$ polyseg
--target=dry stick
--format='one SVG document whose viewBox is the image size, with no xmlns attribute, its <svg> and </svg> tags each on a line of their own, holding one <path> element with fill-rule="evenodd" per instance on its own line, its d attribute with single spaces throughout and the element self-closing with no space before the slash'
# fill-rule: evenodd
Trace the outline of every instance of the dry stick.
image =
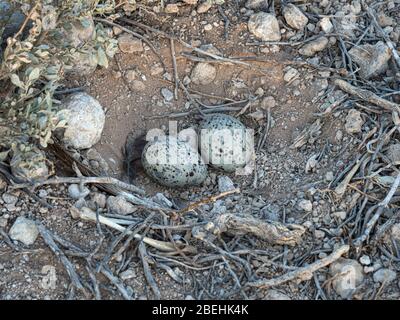
<svg viewBox="0 0 400 320">
<path fill-rule="evenodd" d="M 34 12 L 38 7 L 38 3 L 36 3 L 32 9 L 30 11 L 26 17 L 23 23 L 16 34 L 12 37 L 15 39 L 22 33 L 31 17 Z"/>
<path fill-rule="evenodd" d="M 400 112 L 400 105 L 382 98 L 378 96 L 372 92 L 368 90 L 358 88 L 341 79 L 336 79 L 335 84 L 340 87 L 340 89 L 359 98 L 363 100 L 381 107 L 388 111 L 396 111 Z"/>
<path fill-rule="evenodd" d="M 103 266 L 101 270 L 101 273 L 109 279 L 117 288 L 123 297 L 127 300 L 133 300 L 131 295 L 130 295 L 125 287 L 119 278 L 115 276 L 109 268 L 105 266 Z"/>
<path fill-rule="evenodd" d="M 70 278 L 72 283 L 76 288 L 81 290 L 88 299 L 89 294 L 81 282 L 77 273 L 76 273 L 74 265 L 71 263 L 62 251 L 56 244 L 52 235 L 38 220 L 36 223 L 38 230 L 42 237 L 45 242 L 56 256 L 60 259 L 66 270 Z"/>
<path fill-rule="evenodd" d="M 129 29 L 118 24 L 113 22 L 106 19 L 100 18 L 94 18 L 95 21 L 98 21 L 118 28 L 132 35 L 137 38 L 141 39 L 143 41 L 148 45 L 156 56 L 157 56 L 161 63 L 165 71 L 167 69 L 161 56 L 156 50 L 152 44 L 148 39 L 141 35 Z"/>
<path fill-rule="evenodd" d="M 175 83 L 174 96 L 175 100 L 178 100 L 178 92 L 179 82 L 177 66 L 175 51 L 174 41 L 171 37 L 170 42 L 170 47 L 172 59 L 173 68 L 174 72 L 174 79 Z"/>
<path fill-rule="evenodd" d="M 330 255 L 325 258 L 319 260 L 307 266 L 299 268 L 295 270 L 289 272 L 279 277 L 271 279 L 263 279 L 256 281 L 247 283 L 246 286 L 252 287 L 263 288 L 267 288 L 277 286 L 290 281 L 297 279 L 301 281 L 309 280 L 313 277 L 313 273 L 324 267 L 329 265 L 338 259 L 343 255 L 349 251 L 349 245 L 344 245 L 333 251 Z"/>
<path fill-rule="evenodd" d="M 155 295 L 157 300 L 159 300 L 161 296 L 159 289 L 151 273 L 150 267 L 148 261 L 149 257 L 146 250 L 145 246 L 146 245 L 142 242 L 141 241 L 138 247 L 140 256 L 142 261 L 144 272 L 145 277 Z"/>
<path fill-rule="evenodd" d="M 82 184 L 80 183 L 87 184 L 112 184 L 120 188 L 143 195 L 145 194 L 144 190 L 131 184 L 125 183 L 117 179 L 110 177 L 87 177 L 84 176 L 80 177 L 59 177 L 46 180 L 41 182 L 29 183 L 14 184 L 9 188 L 14 189 L 27 188 L 31 187 L 36 188 L 43 185 L 56 184 Z"/>
<path fill-rule="evenodd" d="M 375 213 L 372 217 L 368 222 L 366 226 L 366 228 L 364 232 L 354 243 L 359 250 L 363 242 L 367 240 L 373 228 L 377 222 L 383 212 L 385 208 L 387 208 L 391 200 L 400 184 L 400 174 L 398 174 L 391 188 L 386 196 L 383 201 L 382 201 L 378 204 L 378 208 Z"/>
</svg>

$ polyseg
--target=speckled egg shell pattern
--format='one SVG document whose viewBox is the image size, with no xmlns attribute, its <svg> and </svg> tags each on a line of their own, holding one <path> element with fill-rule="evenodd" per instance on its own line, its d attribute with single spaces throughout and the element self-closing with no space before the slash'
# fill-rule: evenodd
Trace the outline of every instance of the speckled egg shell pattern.
<svg viewBox="0 0 400 320">
<path fill-rule="evenodd" d="M 160 184 L 170 187 L 182 187 L 192 185 L 198 185 L 202 183 L 207 176 L 207 168 L 197 151 L 191 147 L 188 143 L 180 141 L 173 137 L 168 136 L 159 137 L 154 141 L 148 142 L 143 151 L 142 156 L 142 163 L 147 174 Z M 176 157 L 172 156 L 176 153 Z"/>
<path fill-rule="evenodd" d="M 217 168 L 221 169 L 228 172 L 233 172 L 237 169 L 244 167 L 250 159 L 250 157 L 246 150 L 252 150 L 251 142 L 246 137 L 246 127 L 238 120 L 231 116 L 223 114 L 215 114 L 208 117 L 200 123 L 200 146 L 201 154 L 205 162 L 210 164 Z M 231 141 L 221 132 L 222 128 L 226 132 L 230 132 L 232 144 L 227 142 Z"/>
</svg>

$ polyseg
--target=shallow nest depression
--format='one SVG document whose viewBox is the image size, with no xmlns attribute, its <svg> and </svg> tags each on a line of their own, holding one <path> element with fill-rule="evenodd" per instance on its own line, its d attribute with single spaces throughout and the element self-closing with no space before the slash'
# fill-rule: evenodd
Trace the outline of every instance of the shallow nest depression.
<svg viewBox="0 0 400 320">
<path fill-rule="evenodd" d="M 400 269 L 400 229 L 398 207 L 400 176 L 398 165 L 400 161 L 399 56 L 396 46 L 400 35 L 398 2 L 354 1 L 348 4 L 332 1 L 289 4 L 285 2 L 253 1 L 208 2 L 184 1 L 177 4 L 167 1 L 162 9 L 157 1 L 150 4 L 139 2 L 129 14 L 123 6 L 117 8 L 118 17 L 98 13 L 93 20 L 107 28 L 119 42 L 119 50 L 106 68 L 97 68 L 92 74 L 67 76 L 57 98 L 62 99 L 72 92 L 84 91 L 96 98 L 106 111 L 105 126 L 99 142 L 92 149 L 80 151 L 65 147 L 57 138 L 44 150 L 56 173 L 46 180 L 34 182 L 17 180 L 6 162 L 1 164 L 0 263 L 0 298 L 110 299 L 398 299 L 400 295 L 398 276 Z M 227 113 L 241 120 L 247 127 L 255 130 L 255 169 L 251 174 L 240 176 L 209 168 L 207 180 L 199 187 L 176 189 L 162 187 L 144 174 L 140 160 L 145 135 L 150 129 L 161 128 L 168 132 L 170 121 L 177 121 L 178 130 L 196 126 L 205 114 Z M 32 220 L 40 236 L 30 245 L 13 240 L 12 228 L 20 215 Z M 279 39 L 263 41 L 250 25 L 267 19 L 277 18 Z M 213 66 L 216 74 L 210 82 L 197 82 L 193 71 L 199 63 Z M 76 200 L 72 198 L 71 185 L 78 185 Z M 131 44 L 120 37 L 131 35 Z M 256 17 L 261 11 L 269 14 Z"/>
</svg>

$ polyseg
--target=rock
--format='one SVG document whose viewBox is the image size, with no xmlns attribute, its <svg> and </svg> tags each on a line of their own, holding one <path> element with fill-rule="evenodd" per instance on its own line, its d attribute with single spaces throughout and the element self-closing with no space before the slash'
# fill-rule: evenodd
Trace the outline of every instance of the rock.
<svg viewBox="0 0 400 320">
<path fill-rule="evenodd" d="M 210 1 L 206 0 L 207 1 L 202 2 L 197 8 L 196 10 L 198 14 L 201 14 L 206 12 L 212 7 L 212 3 Z"/>
<path fill-rule="evenodd" d="M 85 16 L 87 17 L 82 17 L 71 22 L 67 22 L 63 27 L 62 33 L 65 38 L 72 47 L 77 48 L 82 47 L 84 44 L 92 39 L 95 33 L 95 25 L 92 16 Z"/>
<path fill-rule="evenodd" d="M 359 72 L 360 76 L 366 79 L 376 76 L 382 73 L 386 70 L 388 66 L 388 62 L 391 57 L 391 52 L 387 45 L 381 41 L 380 41 L 373 45 L 367 44 L 363 45 L 355 46 L 349 51 L 349 55 L 355 63 L 359 65 L 360 69 Z"/>
<path fill-rule="evenodd" d="M 174 13 L 178 13 L 179 12 L 179 8 L 177 4 L 167 4 L 165 7 L 165 13 L 170 14 Z"/>
<path fill-rule="evenodd" d="M 63 141 L 68 145 L 78 149 L 86 149 L 91 147 L 99 141 L 104 127 L 105 119 L 105 114 L 102 107 L 98 101 L 86 93 L 82 92 L 78 93 L 72 94 L 62 102 L 61 109 L 68 110 L 67 121 L 67 127 L 64 132 Z"/>
<path fill-rule="evenodd" d="M 102 193 L 97 192 L 92 195 L 92 201 L 100 208 L 104 208 L 106 207 L 106 203 L 107 197 Z"/>
<path fill-rule="evenodd" d="M 110 211 L 116 214 L 125 215 L 131 214 L 137 210 L 136 206 L 128 202 L 121 196 L 109 196 L 107 199 L 107 206 Z"/>
<path fill-rule="evenodd" d="M 303 210 L 307 212 L 311 212 L 313 208 L 312 203 L 310 200 L 302 199 L 304 200 L 299 201 L 298 205 L 299 209 Z"/>
<path fill-rule="evenodd" d="M 125 33 L 118 37 L 118 45 L 121 52 L 126 53 L 134 53 L 143 52 L 144 50 L 143 45 L 141 40 L 134 37 L 131 34 Z"/>
<path fill-rule="evenodd" d="M 272 290 L 268 290 L 267 294 L 265 296 L 265 300 L 291 300 L 291 298 L 287 295 L 277 290 L 271 289 Z"/>
<path fill-rule="evenodd" d="M 384 28 L 384 27 L 391 26 L 394 24 L 394 21 L 392 17 L 387 16 L 384 12 L 381 12 L 377 14 L 377 20 L 379 25 Z"/>
<path fill-rule="evenodd" d="M 271 108 L 274 108 L 276 104 L 276 101 L 274 97 L 272 96 L 268 96 L 264 98 L 261 103 L 260 106 L 262 109 L 267 110 Z"/>
<path fill-rule="evenodd" d="M 365 255 L 364 255 L 360 257 L 359 262 L 363 265 L 369 265 L 371 264 L 371 260 L 369 256 Z"/>
<path fill-rule="evenodd" d="M 235 172 L 238 170 L 243 169 L 246 165 L 250 161 L 254 151 L 253 139 L 249 137 L 247 129 L 239 120 L 231 116 L 224 114 L 213 114 L 202 121 L 199 126 L 200 140 L 200 146 L 201 154 L 205 162 L 210 164 L 215 167 L 228 172 Z"/>
<path fill-rule="evenodd" d="M 38 196 L 43 199 L 47 197 L 48 196 L 48 192 L 46 190 L 42 189 L 40 189 L 38 193 Z"/>
<path fill-rule="evenodd" d="M 221 56 L 223 55 L 220 50 L 219 50 L 212 44 L 204 44 L 199 47 L 199 49 L 204 51 L 208 53 L 216 55 Z"/>
<path fill-rule="evenodd" d="M 248 23 L 248 27 L 249 31 L 257 37 L 264 41 L 281 41 L 281 35 L 278 21 L 273 14 L 262 12 L 258 12 L 260 13 L 253 14 L 250 18 Z"/>
<path fill-rule="evenodd" d="M 292 67 L 288 67 L 284 70 L 286 70 L 284 77 L 284 81 L 286 82 L 290 82 L 299 76 L 299 74 L 298 70 Z"/>
<path fill-rule="evenodd" d="M 193 185 L 201 185 L 207 176 L 207 167 L 198 152 L 188 143 L 179 140 L 172 136 L 161 136 L 147 143 L 142 154 L 142 164 L 147 174 L 159 183 L 168 187 L 181 187 Z"/>
<path fill-rule="evenodd" d="M 115 36 L 121 35 L 120 34 L 124 31 L 118 27 L 115 27 L 115 25 L 112 29 Z"/>
<path fill-rule="evenodd" d="M 132 269 L 128 269 L 124 271 L 119 274 L 119 276 L 123 281 L 131 279 L 138 277 L 137 276 L 134 270 Z"/>
<path fill-rule="evenodd" d="M 314 233 L 316 239 L 323 239 L 325 236 L 325 232 L 321 230 L 315 230 Z"/>
<path fill-rule="evenodd" d="M 84 185 L 82 192 L 78 184 L 70 184 L 68 188 L 68 193 L 71 198 L 77 200 L 81 198 L 84 198 L 90 194 L 90 190 L 86 187 Z"/>
<path fill-rule="evenodd" d="M 8 223 L 8 219 L 4 218 L 5 217 L 0 217 L 0 227 L 2 228 L 6 228 L 6 227 Z"/>
<path fill-rule="evenodd" d="M 196 65 L 193 69 L 191 75 L 191 81 L 196 84 L 199 85 L 205 85 L 209 84 L 214 81 L 214 80 L 216 76 L 216 68 L 212 65 L 208 63 L 200 62 L 196 64 Z"/>
<path fill-rule="evenodd" d="M 350 298 L 355 292 L 358 286 L 363 282 L 364 278 L 363 269 L 361 265 L 355 260 L 340 258 L 330 265 L 330 273 L 333 279 L 332 284 L 333 288 L 339 296 L 340 295 L 344 300 Z"/>
<path fill-rule="evenodd" d="M 357 133 L 361 132 L 362 126 L 364 124 L 364 120 L 362 119 L 361 114 L 358 110 L 354 109 L 350 109 L 346 118 L 345 128 L 346 132 L 350 134 Z"/>
<path fill-rule="evenodd" d="M 336 211 L 338 212 L 334 212 L 332 215 L 340 219 L 341 220 L 345 220 L 347 216 L 347 215 L 346 211 Z"/>
<path fill-rule="evenodd" d="M 245 5 L 246 8 L 252 10 L 266 11 L 268 8 L 268 0 L 247 0 L 246 4 Z"/>
<path fill-rule="evenodd" d="M 18 197 L 14 195 L 8 193 L 4 193 L 2 196 L 3 201 L 7 204 L 14 204 L 18 201 Z"/>
<path fill-rule="evenodd" d="M 234 190 L 235 188 L 233 181 L 227 176 L 219 176 L 218 179 L 218 189 L 220 193 L 226 192 L 227 191 Z"/>
<path fill-rule="evenodd" d="M 210 24 L 206 24 L 204 27 L 204 31 L 211 31 L 213 28 L 214 27 Z"/>
<path fill-rule="evenodd" d="M 390 269 L 384 268 L 382 268 L 375 272 L 373 275 L 374 282 L 385 283 L 386 285 L 390 283 L 396 279 L 397 277 L 397 276 L 396 272 Z"/>
<path fill-rule="evenodd" d="M 396 241 L 400 242 L 400 223 L 397 223 L 393 225 L 391 229 L 391 235 L 395 241 Z"/>
<path fill-rule="evenodd" d="M 396 144 L 391 144 L 388 148 L 386 152 L 386 155 L 389 159 L 394 164 L 400 163 L 400 144 L 398 143 L 394 143 Z"/>
<path fill-rule="evenodd" d="M 23 217 L 18 217 L 11 228 L 10 227 L 9 235 L 12 240 L 19 241 L 23 243 L 28 246 L 33 244 L 37 238 L 39 234 L 39 232 L 36 225 L 34 221 L 28 219 Z"/>
<path fill-rule="evenodd" d="M 198 1 L 199 0 L 182 0 L 183 2 L 189 5 L 196 5 Z"/>
<path fill-rule="evenodd" d="M 144 91 L 146 89 L 146 85 L 141 81 L 137 80 L 134 80 L 131 85 L 131 88 L 135 91 Z"/>
<path fill-rule="evenodd" d="M 92 148 L 91 147 L 88 151 L 87 149 L 86 155 L 87 159 L 92 163 L 92 161 L 96 161 L 98 164 L 100 168 L 101 173 L 107 176 L 110 170 L 108 163 L 106 162 L 102 156 L 96 149 Z"/>
<path fill-rule="evenodd" d="M 172 91 L 167 88 L 162 88 L 161 91 L 162 97 L 163 95 L 164 100 L 168 102 L 173 100 L 174 99 L 174 95 Z"/>
<path fill-rule="evenodd" d="M 46 158 L 43 152 L 36 148 L 31 149 L 33 150 L 27 151 L 16 151 L 13 156 L 10 162 L 11 171 L 13 175 L 23 180 L 33 181 L 38 180 L 42 180 L 48 177 L 49 173 L 48 168 L 46 164 Z"/>
<path fill-rule="evenodd" d="M 127 78 L 128 82 L 130 82 L 134 81 L 138 76 L 137 72 L 134 70 L 127 70 L 125 74 L 126 80 Z"/>
<path fill-rule="evenodd" d="M 283 14 L 286 21 L 289 26 L 293 28 L 298 30 L 302 30 L 307 24 L 308 23 L 308 19 L 304 13 L 296 6 L 293 4 L 287 4 L 283 9 Z"/>
<path fill-rule="evenodd" d="M 321 19 L 320 22 L 321 29 L 326 33 L 331 33 L 333 30 L 333 24 L 331 22 L 329 17 L 325 17 Z"/>
<path fill-rule="evenodd" d="M 303 45 L 299 50 L 299 53 L 305 56 L 306 56 L 310 57 L 323 50 L 327 47 L 329 42 L 328 38 L 324 37 L 320 37 Z"/>
<path fill-rule="evenodd" d="M 54 266 L 50 265 L 46 265 L 42 267 L 41 273 L 44 275 L 40 283 L 41 288 L 45 290 L 54 290 L 56 289 L 57 279 L 56 269 Z"/>
</svg>

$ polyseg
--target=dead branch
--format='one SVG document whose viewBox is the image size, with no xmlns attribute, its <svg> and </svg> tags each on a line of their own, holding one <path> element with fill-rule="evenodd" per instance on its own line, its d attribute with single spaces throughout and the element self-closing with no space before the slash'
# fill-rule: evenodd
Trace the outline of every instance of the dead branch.
<svg viewBox="0 0 400 320">
<path fill-rule="evenodd" d="M 344 245 L 333 251 L 330 255 L 325 258 L 319 260 L 307 266 L 299 268 L 295 270 L 289 272 L 279 277 L 271 279 L 263 279 L 252 282 L 247 283 L 247 286 L 252 287 L 263 288 L 267 288 L 276 286 L 280 285 L 289 281 L 295 280 L 304 281 L 312 279 L 313 273 L 320 269 L 329 265 L 338 259 L 343 255 L 349 251 L 349 245 Z"/>
<path fill-rule="evenodd" d="M 388 111 L 400 111 L 400 105 L 382 98 L 370 91 L 365 89 L 358 88 L 341 79 L 336 79 L 335 84 L 340 87 L 340 89 L 359 98 L 363 100 L 381 107 Z"/>
</svg>

